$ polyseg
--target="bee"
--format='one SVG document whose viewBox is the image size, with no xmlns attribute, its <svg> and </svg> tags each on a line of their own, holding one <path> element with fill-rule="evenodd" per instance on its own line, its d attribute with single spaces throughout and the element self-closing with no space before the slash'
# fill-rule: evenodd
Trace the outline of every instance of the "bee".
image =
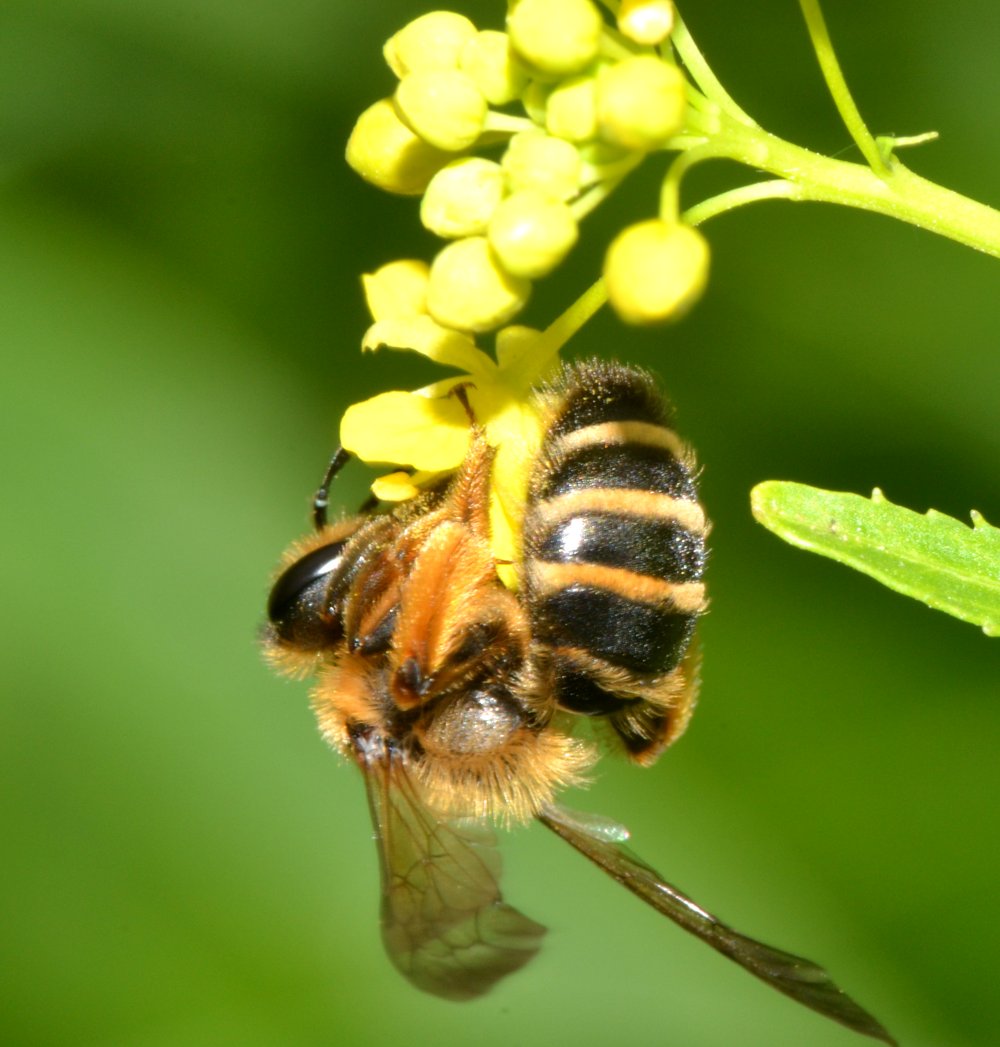
<svg viewBox="0 0 1000 1047">
<path fill-rule="evenodd" d="M 567 367 L 538 393 L 544 435 L 531 469 L 516 592 L 501 583 L 490 543 L 488 504 L 494 451 L 474 423 L 464 463 L 451 479 L 394 508 L 368 505 L 357 515 L 330 525 L 326 519 L 329 486 L 349 456 L 338 450 L 314 499 L 315 532 L 290 548 L 270 592 L 264 650 L 277 669 L 294 676 L 315 676 L 312 701 L 323 737 L 362 771 L 376 834 L 381 871 L 383 940 L 390 960 L 415 987 L 452 1001 L 476 998 L 530 961 L 546 930 L 503 900 L 499 885 L 500 861 L 491 827 L 537 819 L 647 903 L 773 987 L 853 1029 L 892 1044 L 887 1032 L 814 964 L 741 935 L 698 906 L 624 846 L 629 833 L 611 821 L 568 811 L 555 803 L 560 790 L 583 782 L 598 753 L 594 743 L 574 736 L 575 725 L 588 720 L 634 763 L 648 766 L 683 732 L 698 690 L 697 619 L 705 609 L 706 516 L 698 500 L 693 456 L 674 432 L 671 411 L 651 376 L 635 367 L 592 361 Z"/>
</svg>

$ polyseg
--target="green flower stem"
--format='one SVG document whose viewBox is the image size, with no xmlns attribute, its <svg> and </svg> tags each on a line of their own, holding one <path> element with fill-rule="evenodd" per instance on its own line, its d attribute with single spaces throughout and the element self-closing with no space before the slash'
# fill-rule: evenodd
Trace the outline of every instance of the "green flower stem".
<svg viewBox="0 0 1000 1047">
<path fill-rule="evenodd" d="M 781 199 L 794 200 L 801 199 L 799 187 L 784 179 L 777 179 L 755 183 L 728 191 L 702 201 L 681 214 L 681 221 L 689 225 L 697 226 L 718 215 L 747 204 L 769 199 Z"/>
<path fill-rule="evenodd" d="M 643 154 L 628 152 L 617 159 L 606 163 L 596 163 L 585 161 L 581 163 L 580 183 L 588 189 L 605 182 L 611 182 L 615 184 L 641 164 L 644 158 Z M 696 143 L 691 144 L 701 143 L 699 138 Z"/>
<path fill-rule="evenodd" d="M 614 60 L 622 60 L 633 56 L 639 52 L 637 46 L 607 25 L 601 37 L 600 52 L 602 56 Z"/>
<path fill-rule="evenodd" d="M 758 128 L 749 128 L 735 121 L 727 113 L 720 113 L 721 132 L 698 147 L 699 160 L 711 155 L 718 158 L 727 158 L 785 179 L 796 188 L 790 198 L 839 204 L 886 215 L 948 238 L 1000 258 L 1000 212 L 922 178 L 908 169 L 895 157 L 890 157 L 886 173 L 881 176 L 865 165 L 829 158 L 783 140 Z"/>
<path fill-rule="evenodd" d="M 840 115 L 869 165 L 865 165 L 829 158 L 783 140 L 761 129 L 733 100 L 718 81 L 679 16 L 670 39 L 696 89 L 690 89 L 688 117 L 684 132 L 665 144 L 665 148 L 691 154 L 690 163 L 675 162 L 664 183 L 661 214 L 678 192 L 680 178 L 692 164 L 710 158 L 727 158 L 778 177 L 780 181 L 739 188 L 693 206 L 684 216 L 695 223 L 758 199 L 781 198 L 836 203 L 893 217 L 1000 258 L 1000 212 L 919 177 L 903 165 L 893 153 L 894 146 L 927 141 L 925 134 L 900 140 L 874 139 L 863 122 L 844 80 L 817 0 L 799 0 L 819 63 Z"/>
<path fill-rule="evenodd" d="M 534 362 L 525 371 L 522 377 L 526 385 L 532 385 L 543 376 L 561 349 L 579 329 L 583 327 L 606 302 L 607 298 L 603 279 L 598 279 L 557 318 L 542 333 L 537 343 Z"/>
<path fill-rule="evenodd" d="M 670 39 L 687 72 L 705 96 L 730 115 L 733 119 L 750 127 L 757 127 L 755 121 L 739 107 L 720 83 L 692 38 L 675 7 L 675 22 Z"/>
<path fill-rule="evenodd" d="M 873 171 L 884 177 L 889 176 L 889 169 L 875 141 L 864 122 L 848 88 L 833 47 L 818 0 L 799 0 L 801 8 L 820 67 L 840 116 L 852 137 Z"/>
<path fill-rule="evenodd" d="M 706 144 L 698 144 L 678 153 L 669 168 L 661 186 L 658 217 L 667 222 L 677 222 L 680 210 L 680 185 L 685 174 L 695 165 L 713 157 L 713 150 Z"/>
<path fill-rule="evenodd" d="M 601 180 L 591 184 L 587 190 L 569 204 L 572 214 L 577 221 L 581 220 L 611 194 L 628 174 L 641 164 L 646 154 L 635 152 L 628 154 L 620 161 L 614 165 L 607 165 L 601 172 Z M 596 167 L 592 173 L 597 174 Z"/>
</svg>

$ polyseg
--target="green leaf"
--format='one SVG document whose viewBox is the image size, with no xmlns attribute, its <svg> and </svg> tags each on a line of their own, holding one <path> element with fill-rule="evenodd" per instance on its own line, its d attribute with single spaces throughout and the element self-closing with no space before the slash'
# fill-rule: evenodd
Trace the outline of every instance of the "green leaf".
<svg viewBox="0 0 1000 1047">
<path fill-rule="evenodd" d="M 988 524 L 976 510 L 971 513 L 973 528 L 932 509 L 923 515 L 893 504 L 876 487 L 870 500 L 855 494 L 826 491 L 797 483 L 770 480 L 756 486 L 751 493 L 752 512 L 759 522 L 789 543 L 831 558 L 866 573 L 896 591 L 983 628 L 987 636 L 1000 636 L 1000 530 Z"/>
</svg>

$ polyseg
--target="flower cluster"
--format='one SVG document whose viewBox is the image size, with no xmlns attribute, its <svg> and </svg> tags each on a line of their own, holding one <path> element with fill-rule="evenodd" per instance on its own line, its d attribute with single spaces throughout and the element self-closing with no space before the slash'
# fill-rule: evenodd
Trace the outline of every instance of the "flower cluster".
<svg viewBox="0 0 1000 1047">
<path fill-rule="evenodd" d="M 442 327 L 472 333 L 496 330 L 511 321 L 527 303 L 534 282 L 558 267 L 578 240 L 578 223 L 649 152 L 666 148 L 685 129 L 689 86 L 668 45 L 675 14 L 670 0 L 620 0 L 616 28 L 607 22 L 593 0 L 512 0 L 505 32 L 478 29 L 465 15 L 438 10 L 416 18 L 387 41 L 383 55 L 399 82 L 393 96 L 375 103 L 357 121 L 347 146 L 347 160 L 365 179 L 390 192 L 421 196 L 420 218 L 428 229 L 448 242 L 430 264 L 425 299 L 426 314 Z M 628 322 L 647 323 L 677 315 L 701 292 L 709 256 L 702 236 L 672 213 L 625 230 L 607 252 L 605 270 L 608 298 Z"/>
<path fill-rule="evenodd" d="M 471 335 L 438 325 L 426 312 L 430 268 L 422 261 L 401 259 L 363 278 L 367 299 L 375 322 L 364 335 L 363 347 L 369 351 L 383 346 L 414 351 L 459 373 L 413 392 L 389 391 L 349 407 L 341 419 L 341 445 L 366 462 L 408 466 L 409 472 L 397 471 L 381 477 L 372 484 L 372 492 L 383 501 L 403 501 L 461 465 L 470 441 L 470 420 L 462 403 L 452 393 L 460 386 L 475 418 L 496 450 L 491 479 L 491 541 L 501 579 L 511 587 L 517 584 L 512 564 L 520 558 L 520 526 L 529 483 L 525 463 L 533 459 L 541 442 L 540 416 L 530 391 L 555 366 L 562 338 L 555 325 L 545 333 L 514 325 L 496 332 L 496 360 L 476 346 Z"/>
</svg>

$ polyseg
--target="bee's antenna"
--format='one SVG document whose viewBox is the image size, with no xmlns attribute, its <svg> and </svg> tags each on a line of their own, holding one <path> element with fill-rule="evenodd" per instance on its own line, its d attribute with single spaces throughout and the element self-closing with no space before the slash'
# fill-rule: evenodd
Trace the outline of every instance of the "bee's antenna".
<svg viewBox="0 0 1000 1047">
<path fill-rule="evenodd" d="M 320 486 L 314 494 L 312 502 L 312 511 L 314 526 L 317 531 L 322 530 L 327 524 L 327 511 L 329 504 L 329 489 L 334 478 L 351 458 L 351 454 L 342 447 L 338 447 L 333 455 L 324 475 Z"/>
</svg>

